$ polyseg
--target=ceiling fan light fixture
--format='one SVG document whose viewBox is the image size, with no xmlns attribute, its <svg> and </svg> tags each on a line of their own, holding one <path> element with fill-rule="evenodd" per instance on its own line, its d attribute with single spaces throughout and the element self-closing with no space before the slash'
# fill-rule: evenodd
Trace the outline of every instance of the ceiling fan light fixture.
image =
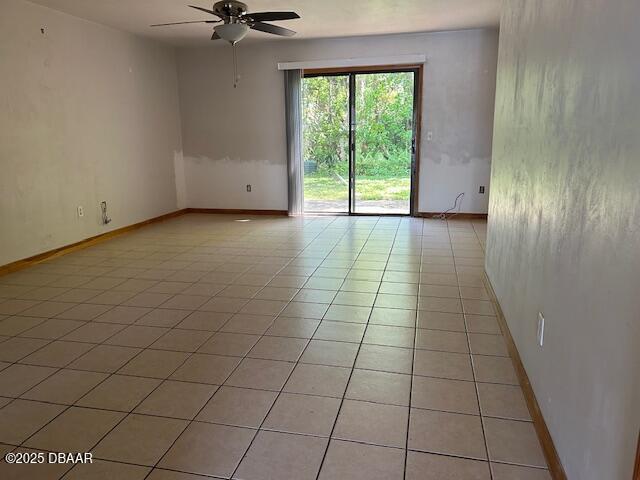
<svg viewBox="0 0 640 480">
<path fill-rule="evenodd" d="M 243 39 L 247 34 L 249 30 L 249 26 L 243 23 L 228 23 L 226 24 L 219 25 L 214 28 L 216 33 L 223 39 L 227 41 L 232 44 L 234 44 Z"/>
</svg>

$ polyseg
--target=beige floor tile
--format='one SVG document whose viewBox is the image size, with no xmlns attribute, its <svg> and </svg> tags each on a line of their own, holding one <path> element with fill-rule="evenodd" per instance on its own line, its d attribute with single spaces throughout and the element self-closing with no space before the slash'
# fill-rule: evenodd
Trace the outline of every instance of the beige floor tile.
<svg viewBox="0 0 640 480">
<path fill-rule="evenodd" d="M 22 395 L 21 397 L 26 399 L 71 405 L 109 376 L 105 373 L 89 372 L 65 369 L 61 369 Z"/>
<path fill-rule="evenodd" d="M 172 294 L 142 292 L 137 294 L 128 300 L 124 302 L 124 305 L 130 306 L 143 307 L 147 307 L 154 308 L 159 306 L 164 303 L 172 297 Z"/>
<path fill-rule="evenodd" d="M 421 310 L 446 313 L 462 313 L 462 305 L 459 299 L 455 298 L 448 298 L 434 297 L 420 296 L 418 299 L 418 309 Z"/>
<path fill-rule="evenodd" d="M 262 427 L 263 429 L 274 430 L 289 433 L 307 434 L 328 437 L 331 431 L 340 407 L 340 399 L 334 398 L 282 393 L 273 406 Z"/>
<path fill-rule="evenodd" d="M 473 374 L 470 355 L 465 354 L 433 351 L 427 350 L 416 350 L 414 362 L 414 375 L 444 378 L 462 380 L 473 380 Z"/>
<path fill-rule="evenodd" d="M 177 294 L 170 298 L 165 302 L 161 304 L 161 308 L 177 309 L 190 310 L 196 310 L 211 298 L 207 296 L 195 295 Z"/>
<path fill-rule="evenodd" d="M 114 335 L 104 342 L 105 344 L 114 345 L 133 347 L 147 348 L 159 338 L 165 334 L 169 330 L 166 328 L 132 325 L 125 328 Z"/>
<path fill-rule="evenodd" d="M 494 418 L 485 418 L 484 422 L 489 456 L 492 461 L 504 462 L 543 468 L 547 467 L 545 459 L 532 423 L 512 420 L 506 420 Z"/>
<path fill-rule="evenodd" d="M 398 309 L 374 307 L 369 318 L 369 324 L 376 325 L 384 325 L 400 327 L 407 327 L 414 328 L 416 324 L 416 310 Z"/>
<path fill-rule="evenodd" d="M 92 302 L 97 304 L 114 305 L 119 305 L 124 302 L 133 297 L 134 293 L 130 292 L 116 291 L 112 290 L 108 290 L 103 292 L 96 296 L 91 298 Z"/>
<path fill-rule="evenodd" d="M 218 387 L 214 385 L 210 385 L 166 380 L 148 396 L 144 400 L 133 412 L 137 413 L 151 415 L 164 416 L 192 420 L 212 396 L 216 391 Z"/>
<path fill-rule="evenodd" d="M 278 317 L 265 332 L 265 335 L 274 336 L 278 336 L 298 338 L 311 338 L 319 325 L 321 320 L 297 318 Z"/>
<path fill-rule="evenodd" d="M 403 348 L 375 345 L 362 344 L 360 348 L 356 362 L 355 367 L 361 369 L 376 370 L 395 373 L 402 373 L 409 374 L 412 372 L 413 350 L 409 348 Z"/>
<path fill-rule="evenodd" d="M 323 320 L 318 327 L 312 338 L 318 340 L 326 340 L 358 343 L 362 341 L 366 326 L 363 324 Z"/>
<path fill-rule="evenodd" d="M 125 328 L 125 325 L 111 324 L 107 323 L 89 322 L 66 335 L 61 340 L 91 343 L 101 343 Z"/>
<path fill-rule="evenodd" d="M 449 298 L 456 298 L 456 299 L 460 297 L 460 292 L 457 286 L 435 285 L 421 284 L 420 286 L 419 295 L 422 296 L 432 297 Z"/>
<path fill-rule="evenodd" d="M 21 443 L 62 412 L 66 407 L 60 405 L 22 400 L 14 400 L 9 404 L 0 409 L 0 442 L 17 445 Z"/>
<path fill-rule="evenodd" d="M 207 296 L 211 297 L 217 294 L 226 287 L 223 285 L 201 282 L 196 282 L 186 289 L 180 293 L 191 295 L 200 295 Z"/>
<path fill-rule="evenodd" d="M 418 313 L 417 324 L 418 328 L 424 329 L 443 330 L 448 331 L 465 332 L 466 330 L 464 316 L 460 314 L 440 312 L 420 311 Z"/>
<path fill-rule="evenodd" d="M 36 326 L 44 322 L 46 320 L 42 318 L 30 317 L 14 316 L 3 319 L 0 323 L 0 335 L 9 336 L 15 336 Z"/>
<path fill-rule="evenodd" d="M 188 329 L 208 331 L 217 331 L 231 318 L 232 314 L 226 313 L 197 311 L 192 313 L 178 324 L 176 326 L 177 328 L 184 329 Z"/>
<path fill-rule="evenodd" d="M 473 364 L 475 372 L 476 381 L 481 382 L 520 385 L 510 357 L 499 357 L 479 355 L 473 355 Z"/>
<path fill-rule="evenodd" d="M 417 329 L 416 336 L 416 348 L 447 352 L 464 353 L 468 353 L 469 349 L 467 337 L 466 333 L 437 330 Z"/>
<path fill-rule="evenodd" d="M 156 378 L 164 379 L 170 376 L 189 356 L 187 353 L 155 350 L 144 350 L 137 356 L 120 369 L 118 373 L 128 375 Z"/>
<path fill-rule="evenodd" d="M 186 429 L 162 459 L 158 466 L 192 473 L 208 475 L 214 475 L 226 478 L 230 477 L 242 458 L 255 434 L 253 430 L 236 427 L 194 422 Z"/>
<path fill-rule="evenodd" d="M 21 312 L 21 315 L 26 316 L 52 318 L 63 312 L 68 310 L 77 305 L 73 303 L 49 301 L 43 301 Z"/>
<path fill-rule="evenodd" d="M 472 353 L 476 354 L 502 356 L 508 357 L 509 355 L 506 344 L 502 335 L 493 335 L 487 334 L 469 333 L 469 340 Z"/>
<path fill-rule="evenodd" d="M 144 480 L 152 469 L 149 467 L 145 467 L 114 462 L 96 460 L 89 464 L 78 464 L 64 476 L 64 480 L 84 480 L 88 479 L 95 480 L 108 480 L 112 479 L 125 480 Z"/>
<path fill-rule="evenodd" d="M 53 420 L 28 440 L 25 445 L 29 447 L 38 448 L 56 452 L 87 452 L 124 417 L 124 413 L 75 407 L 71 407 Z"/>
<path fill-rule="evenodd" d="M 345 398 L 356 400 L 360 400 L 395 405 L 408 406 L 409 402 L 411 379 L 411 375 L 355 369 L 351 377 L 346 393 Z"/>
<path fill-rule="evenodd" d="M 308 278 L 309 277 L 297 275 L 280 275 L 280 274 L 276 276 L 267 284 L 269 287 L 300 288 L 307 282 Z"/>
<path fill-rule="evenodd" d="M 297 288 L 285 287 L 276 287 L 269 286 L 262 288 L 259 292 L 255 294 L 254 298 L 258 299 L 269 300 L 276 300 L 289 302 L 296 295 L 299 290 Z"/>
<path fill-rule="evenodd" d="M 338 342 L 319 340 L 312 340 L 305 349 L 304 353 L 300 359 L 301 363 L 346 367 L 352 367 L 358 351 L 359 345 L 354 343 Z"/>
<path fill-rule="evenodd" d="M 322 319 L 329 307 L 329 304 L 298 302 L 290 302 L 283 310 L 280 314 L 280 316 L 301 318 Z"/>
<path fill-rule="evenodd" d="M 465 314 L 467 329 L 470 333 L 482 333 L 499 335 L 501 332 L 497 319 L 495 316 Z"/>
<path fill-rule="evenodd" d="M 406 295 L 417 296 L 419 292 L 419 285 L 414 283 L 385 282 L 381 282 L 378 293 L 385 294 Z M 414 267 L 418 267 L 416 264 Z"/>
<path fill-rule="evenodd" d="M 39 301 L 35 300 L 27 300 L 11 299 L 9 300 L 0 301 L 0 314 L 13 315 L 18 314 L 39 303 Z"/>
<path fill-rule="evenodd" d="M 140 415 L 130 414 L 107 435 L 93 450 L 94 457 L 98 459 L 110 460 L 149 466 L 155 465 L 170 447 L 187 425 L 188 421 Z"/>
<path fill-rule="evenodd" d="M 226 356 L 204 354 L 196 353 L 190 357 L 169 377 L 174 380 L 221 385 L 239 364 L 239 358 Z"/>
<path fill-rule="evenodd" d="M 406 444 L 408 411 L 408 407 L 380 404 L 350 400 L 344 400 L 332 437 L 337 439 L 357 441 L 385 446 L 404 448 Z"/>
<path fill-rule="evenodd" d="M 293 299 L 293 301 L 298 302 L 323 303 L 331 303 L 337 293 L 337 290 L 315 289 L 305 286 L 305 288 L 301 289 L 296 295 Z"/>
<path fill-rule="evenodd" d="M 48 377 L 56 372 L 55 368 L 36 366 L 15 364 L 8 367 L 0 372 L 0 396 L 11 397 L 18 397 Z"/>
<path fill-rule="evenodd" d="M 417 297 L 413 295 L 404 295 L 383 293 L 379 293 L 376 298 L 374 305 L 381 308 L 391 308 L 413 310 L 417 309 Z"/>
<path fill-rule="evenodd" d="M 260 315 L 244 313 L 233 315 L 220 330 L 222 332 L 238 333 L 259 335 L 263 335 L 272 324 L 273 324 L 275 317 L 270 315 Z"/>
<path fill-rule="evenodd" d="M 240 313 L 262 315 L 271 315 L 276 316 L 289 304 L 285 301 L 274 300 L 252 299 L 241 308 Z"/>
<path fill-rule="evenodd" d="M 294 362 L 297 361 L 309 341 L 305 339 L 298 339 L 282 337 L 277 337 L 265 336 L 260 339 L 250 351 L 247 356 L 251 358 L 256 358 L 272 360 L 278 360 Z"/>
<path fill-rule="evenodd" d="M 377 293 L 380 287 L 380 282 L 375 281 L 371 281 L 357 280 L 350 279 L 344 281 L 341 286 L 339 284 L 339 289 L 343 291 L 347 291 L 367 293 Z"/>
<path fill-rule="evenodd" d="M 552 480 L 552 477 L 548 470 L 544 469 L 526 467 L 496 463 L 492 463 L 493 480 Z"/>
<path fill-rule="evenodd" d="M 475 385 L 473 382 L 425 377 L 415 376 L 412 385 L 412 389 L 411 406 L 417 408 L 478 415 L 479 411 Z"/>
<path fill-rule="evenodd" d="M 368 325 L 363 339 L 363 343 L 370 344 L 399 347 L 405 347 L 412 348 L 414 344 L 415 329 L 411 328 L 389 326 L 383 325 Z"/>
<path fill-rule="evenodd" d="M 327 311 L 323 319 L 335 321 L 355 323 L 360 323 L 362 324 L 367 323 L 369 317 L 372 310 L 371 306 L 364 306 L 342 305 L 332 304 Z"/>
<path fill-rule="evenodd" d="M 240 364 L 230 377 L 226 380 L 225 385 L 231 386 L 279 391 L 285 383 L 295 364 L 288 362 L 259 359 L 245 358 Z"/>
<path fill-rule="evenodd" d="M 106 323 L 125 324 L 127 325 L 132 324 L 141 317 L 151 311 L 151 308 L 126 306 L 118 305 L 109 310 L 96 318 L 94 319 L 98 322 Z"/>
<path fill-rule="evenodd" d="M 360 306 L 368 307 L 372 307 L 375 301 L 376 295 L 372 293 L 353 292 L 341 291 L 334 297 L 333 304 L 337 305 Z"/>
<path fill-rule="evenodd" d="M 505 385 L 486 383 L 477 383 L 480 405 L 484 416 L 499 417 L 520 420 L 530 420 L 530 415 L 520 386 Z"/>
<path fill-rule="evenodd" d="M 76 404 L 80 406 L 127 412 L 132 410 L 148 395 L 160 384 L 160 380 L 148 378 L 144 378 L 119 375 L 113 375 L 82 397 Z"/>
<path fill-rule="evenodd" d="M 221 386 L 197 416 L 196 420 L 247 427 L 258 428 L 266 416 L 269 410 L 275 401 L 278 393 L 269 391 Z"/>
<path fill-rule="evenodd" d="M 486 460 L 486 452 L 481 420 L 478 416 L 449 413 L 426 410 L 412 409 L 410 415 L 409 440 L 409 448 L 414 450 Z"/>
<path fill-rule="evenodd" d="M 42 323 L 20 334 L 20 337 L 36 338 L 45 339 L 58 339 L 80 327 L 84 326 L 86 323 L 82 321 L 59 319 L 48 319 Z"/>
<path fill-rule="evenodd" d="M 480 315 L 495 315 L 496 313 L 495 309 L 491 301 L 482 300 L 478 300 L 463 298 L 462 301 L 465 314 Z"/>
<path fill-rule="evenodd" d="M 70 364 L 68 368 L 91 371 L 110 373 L 115 372 L 137 355 L 142 351 L 138 348 L 104 345 L 99 345 L 94 348 L 83 355 Z"/>
<path fill-rule="evenodd" d="M 356 480 L 403 480 L 405 454 L 404 450 L 337 440 L 331 440 L 318 480 L 341 480 L 345 479 Z"/>
<path fill-rule="evenodd" d="M 13 337 L 7 338 L 2 342 L 2 348 L 0 348 L 0 361 L 15 362 L 38 350 L 46 345 L 50 342 L 49 340 Z"/>
<path fill-rule="evenodd" d="M 350 368 L 337 367 L 320 365 L 298 364 L 284 387 L 285 392 L 325 396 L 341 398 L 344 394 L 349 378 L 350 372 Z"/>
<path fill-rule="evenodd" d="M 489 295 L 484 287 L 476 287 L 460 286 L 460 294 L 463 299 L 484 300 L 490 300 Z"/>
<path fill-rule="evenodd" d="M 174 327 L 178 324 L 190 314 L 190 312 L 186 310 L 158 308 L 150 311 L 134 322 L 139 325 L 162 327 L 166 327 L 169 328 Z"/>
<path fill-rule="evenodd" d="M 19 361 L 22 363 L 34 365 L 54 367 L 64 367 L 83 354 L 90 350 L 95 345 L 83 343 L 59 341 L 54 341 L 34 352 L 21 360 Z"/>
<path fill-rule="evenodd" d="M 171 329 L 150 346 L 152 348 L 162 350 L 166 350 L 190 352 L 194 352 L 200 348 L 213 334 L 212 332 L 192 330 Z"/>
<path fill-rule="evenodd" d="M 305 480 L 311 480 L 315 479 L 321 464 L 327 443 L 327 439 L 308 436 L 293 435 L 266 431 L 259 432 L 241 463 L 234 478 L 246 480 L 288 479 Z"/>
<path fill-rule="evenodd" d="M 81 303 L 57 315 L 57 318 L 60 318 L 76 320 L 88 321 L 92 320 L 114 307 L 107 305 Z"/>
<path fill-rule="evenodd" d="M 406 480 L 491 480 L 491 476 L 488 463 L 484 461 L 473 460 L 426 453 L 409 451 L 407 455 L 406 476 Z"/>
<path fill-rule="evenodd" d="M 203 304 L 199 309 L 205 311 L 209 311 L 225 313 L 237 313 L 248 301 L 248 299 L 242 298 L 215 297 Z"/>
<path fill-rule="evenodd" d="M 205 353 L 222 355 L 239 356 L 241 357 L 247 354 L 260 338 L 260 335 L 254 335 L 234 333 L 220 332 L 216 333 L 198 349 L 198 352 Z"/>
</svg>

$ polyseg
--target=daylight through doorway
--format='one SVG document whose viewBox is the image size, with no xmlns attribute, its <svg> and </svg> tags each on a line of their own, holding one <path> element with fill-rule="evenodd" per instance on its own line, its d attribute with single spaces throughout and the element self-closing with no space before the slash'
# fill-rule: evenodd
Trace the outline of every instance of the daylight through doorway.
<svg viewBox="0 0 640 480">
<path fill-rule="evenodd" d="M 415 104 L 416 70 L 367 72 L 308 75 L 303 79 L 302 93 L 303 115 L 304 207 L 306 213 L 319 212 L 361 214 L 411 214 L 412 188 L 415 159 Z"/>
</svg>

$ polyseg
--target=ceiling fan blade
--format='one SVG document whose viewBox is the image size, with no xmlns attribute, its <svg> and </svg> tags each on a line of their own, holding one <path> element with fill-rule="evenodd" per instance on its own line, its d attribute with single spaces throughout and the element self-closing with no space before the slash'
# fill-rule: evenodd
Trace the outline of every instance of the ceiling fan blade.
<svg viewBox="0 0 640 480">
<path fill-rule="evenodd" d="M 248 13 L 243 17 L 248 17 L 257 22 L 268 21 L 288 20 L 301 18 L 298 14 L 294 12 L 286 12 L 264 12 Z"/>
<path fill-rule="evenodd" d="M 214 15 L 220 18 L 219 15 L 212 10 L 207 9 L 202 7 L 197 6 L 189 5 L 190 8 L 196 9 L 209 14 Z"/>
<path fill-rule="evenodd" d="M 272 34 L 283 36 L 292 36 L 296 34 L 296 32 L 292 30 L 281 27 L 275 25 L 259 22 L 250 25 L 250 28 L 256 30 Z"/>
<path fill-rule="evenodd" d="M 221 39 L 221 38 L 218 33 L 214 31 L 212 36 L 211 39 L 212 40 L 216 40 Z"/>
<path fill-rule="evenodd" d="M 179 25 L 184 24 L 208 23 L 217 23 L 220 21 L 202 20 L 200 21 L 195 21 L 175 22 L 167 23 L 149 25 L 152 27 L 163 26 Z"/>
</svg>

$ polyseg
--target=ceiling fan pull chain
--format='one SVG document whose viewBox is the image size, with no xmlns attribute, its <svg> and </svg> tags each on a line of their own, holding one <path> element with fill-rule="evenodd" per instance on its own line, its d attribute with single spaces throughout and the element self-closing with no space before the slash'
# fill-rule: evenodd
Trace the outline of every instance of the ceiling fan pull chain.
<svg viewBox="0 0 640 480">
<path fill-rule="evenodd" d="M 234 88 L 237 88 L 238 80 L 239 80 L 237 68 L 237 58 L 236 43 L 232 43 L 233 55 L 233 76 L 234 74 L 233 84 Z"/>
</svg>

